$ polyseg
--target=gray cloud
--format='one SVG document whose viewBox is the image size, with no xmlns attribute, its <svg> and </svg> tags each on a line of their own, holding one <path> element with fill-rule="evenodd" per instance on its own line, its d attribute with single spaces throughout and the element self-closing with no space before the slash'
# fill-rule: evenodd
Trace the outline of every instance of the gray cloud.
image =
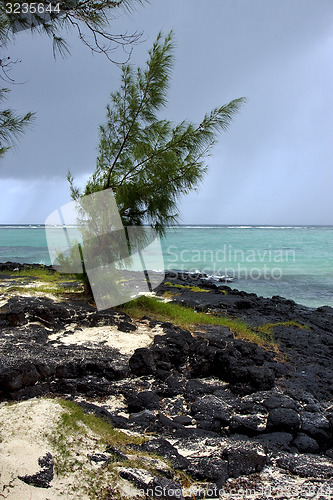
<svg viewBox="0 0 333 500">
<path fill-rule="evenodd" d="M 278 2 L 262 0 L 180 0 L 155 0 L 131 17 L 123 16 L 116 23 L 117 31 L 144 29 L 145 41 L 133 49 L 132 64 L 142 64 L 157 32 L 174 28 L 176 40 L 175 67 L 166 117 L 176 121 L 184 119 L 199 121 L 205 112 L 236 97 L 246 96 L 248 101 L 227 133 L 223 134 L 209 161 L 209 172 L 198 194 L 190 194 L 181 202 L 183 221 L 190 223 L 318 223 L 332 223 L 332 145 L 331 135 L 333 110 L 332 93 L 333 3 L 329 0 L 285 0 Z M 71 37 L 72 55 L 69 59 L 53 61 L 51 44 L 47 40 L 20 32 L 10 55 L 24 61 L 14 69 L 16 80 L 28 82 L 14 87 L 9 104 L 22 112 L 32 110 L 38 113 L 36 126 L 24 136 L 17 150 L 8 154 L 0 167 L 0 176 L 6 179 L 7 192 L 3 201 L 5 208 L 19 202 L 16 193 L 24 191 L 30 201 L 29 222 L 43 222 L 48 213 L 65 201 L 68 194 L 65 178 L 68 167 L 78 176 L 94 171 L 99 124 L 103 123 L 108 94 L 119 85 L 119 69 L 98 56 L 94 56 L 75 39 Z M 25 187 L 34 182 L 49 194 L 41 205 L 38 189 L 30 191 Z M 5 209 L 1 214 L 2 222 L 17 221 L 13 213 Z"/>
</svg>

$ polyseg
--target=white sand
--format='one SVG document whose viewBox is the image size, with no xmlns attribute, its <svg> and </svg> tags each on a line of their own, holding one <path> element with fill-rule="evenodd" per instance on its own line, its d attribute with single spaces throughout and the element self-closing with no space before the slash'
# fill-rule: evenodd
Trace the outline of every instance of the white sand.
<svg viewBox="0 0 333 500">
<path fill-rule="evenodd" d="M 31 475 L 37 473 L 40 469 L 38 458 L 45 456 L 47 452 L 53 452 L 48 442 L 48 437 L 57 425 L 62 409 L 59 403 L 50 399 L 31 399 L 31 400 L 13 404 L 7 403 L 0 403 L 0 491 L 6 498 L 16 500 L 43 500 L 61 498 L 58 494 L 47 489 L 30 486 L 21 481 L 17 476 Z"/>
<path fill-rule="evenodd" d="M 72 329 L 58 332 L 49 336 L 49 339 L 58 341 L 67 345 L 81 345 L 93 349 L 103 345 L 113 347 L 117 349 L 123 354 L 132 355 L 137 348 L 150 346 L 153 342 L 154 336 L 158 334 L 163 336 L 164 332 L 158 325 L 152 329 L 148 328 L 147 323 L 143 322 L 136 322 L 137 330 L 127 333 L 119 331 L 116 326 L 102 326 L 86 328 L 82 328 L 78 327 L 72 331 Z"/>
<path fill-rule="evenodd" d="M 101 465 L 89 461 L 88 454 L 103 453 L 105 446 L 101 444 L 100 438 L 96 435 L 82 423 L 82 432 L 75 439 L 69 436 L 68 450 L 75 463 L 72 469 L 60 476 L 54 475 L 54 479 L 50 483 L 50 488 L 42 488 L 29 485 L 20 480 L 18 476 L 37 474 L 41 469 L 38 463 L 39 458 L 45 456 L 48 451 L 57 462 L 57 452 L 50 443 L 50 437 L 57 428 L 61 414 L 65 411 L 56 400 L 49 398 L 35 398 L 30 400 L 16 403 L 0 403 L 0 496 L 12 500 L 43 500 L 70 499 L 91 500 L 84 490 L 85 486 L 91 486 L 93 479 L 92 472 L 96 471 L 96 481 L 102 475 L 101 487 L 113 485 L 113 478 L 105 469 L 101 469 Z M 136 490 L 130 482 L 123 481 L 125 490 L 123 495 L 124 499 L 129 493 L 129 498 L 137 498 L 135 494 Z M 117 484 L 118 488 L 123 489 L 121 484 Z"/>
</svg>

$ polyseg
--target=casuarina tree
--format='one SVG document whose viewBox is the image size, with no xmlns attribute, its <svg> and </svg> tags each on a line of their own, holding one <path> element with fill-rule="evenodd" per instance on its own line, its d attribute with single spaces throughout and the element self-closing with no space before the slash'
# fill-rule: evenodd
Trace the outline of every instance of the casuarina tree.
<svg viewBox="0 0 333 500">
<path fill-rule="evenodd" d="M 238 98 L 207 113 L 198 125 L 186 120 L 176 124 L 160 117 L 162 110 L 166 107 L 171 73 L 174 61 L 173 52 L 174 47 L 172 31 L 164 38 L 159 34 L 151 50 L 145 67 L 135 69 L 129 64 L 123 65 L 119 90 L 111 94 L 111 100 L 106 109 L 106 123 L 100 127 L 100 138 L 96 168 L 82 191 L 75 187 L 72 175 L 68 174 L 73 199 L 78 200 L 81 196 L 112 188 L 122 221 L 124 226 L 149 225 L 162 234 L 168 225 L 176 223 L 179 219 L 177 204 L 181 196 L 197 188 L 207 170 L 206 159 L 220 132 L 226 131 L 245 98 Z"/>
<path fill-rule="evenodd" d="M 0 110 L 0 161 L 7 150 L 13 147 L 15 140 L 23 133 L 25 128 L 31 124 L 34 117 L 34 113 L 28 113 L 22 116 L 20 116 L 14 111 L 10 109 L 6 108 Z M 8 89 L 0 89 L 0 102 L 6 98 L 6 94 L 8 93 Z"/>
</svg>

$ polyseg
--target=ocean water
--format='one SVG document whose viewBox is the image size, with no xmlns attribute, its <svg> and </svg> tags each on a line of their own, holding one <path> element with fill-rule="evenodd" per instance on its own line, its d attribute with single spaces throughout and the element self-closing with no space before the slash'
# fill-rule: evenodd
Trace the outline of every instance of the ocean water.
<svg viewBox="0 0 333 500">
<path fill-rule="evenodd" d="M 313 307 L 324 305 L 333 306 L 333 226 L 183 226 L 175 228 L 168 228 L 166 236 L 161 242 L 165 271 L 174 269 L 205 272 L 210 275 L 219 276 L 226 275 L 235 279 L 229 286 L 267 297 L 278 295 L 292 299 L 299 303 Z M 50 264 L 46 235 L 44 226 L 0 226 L 0 262 L 39 263 Z M 151 269 L 158 267 L 159 257 L 151 255 Z M 60 229 L 53 228 L 55 238 Z"/>
</svg>

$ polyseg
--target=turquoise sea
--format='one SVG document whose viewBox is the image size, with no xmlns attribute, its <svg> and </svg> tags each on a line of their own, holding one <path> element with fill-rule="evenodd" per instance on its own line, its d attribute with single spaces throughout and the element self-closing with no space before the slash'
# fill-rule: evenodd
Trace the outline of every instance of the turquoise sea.
<svg viewBox="0 0 333 500">
<path fill-rule="evenodd" d="M 210 275 L 226 275 L 235 279 L 229 286 L 268 297 L 278 295 L 292 299 L 299 303 L 313 307 L 324 305 L 333 306 L 333 226 L 182 226 L 175 228 L 169 228 L 161 243 L 165 270 L 178 269 L 205 272 Z M 45 229 L 43 225 L 17 226 L 4 226 L 0 227 L 0 262 L 39 263 L 50 264 Z M 154 263 L 154 254 L 151 258 L 151 268 L 161 267 Z M 54 228 L 55 233 L 61 229 Z"/>
</svg>

